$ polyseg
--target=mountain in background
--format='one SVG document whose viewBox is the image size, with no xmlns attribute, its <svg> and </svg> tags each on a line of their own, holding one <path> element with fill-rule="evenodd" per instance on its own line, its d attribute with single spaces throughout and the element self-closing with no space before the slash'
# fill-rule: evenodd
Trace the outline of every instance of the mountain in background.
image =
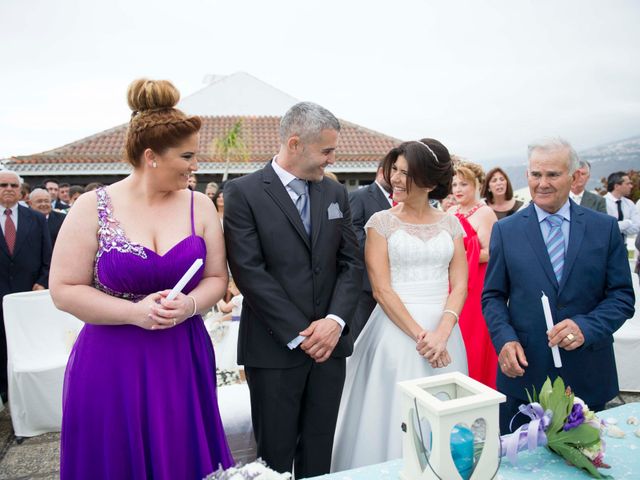
<svg viewBox="0 0 640 480">
<path fill-rule="evenodd" d="M 640 170 L 640 135 L 634 137 L 602 145 L 578 152 L 581 159 L 589 161 L 591 165 L 591 177 L 586 190 L 592 190 L 602 185 L 601 178 L 605 178 L 610 174 L 617 171 L 628 171 L 632 169 Z M 511 180 L 514 190 L 527 186 L 526 175 L 527 164 L 515 165 L 507 165 L 505 161 L 505 165 L 503 168 Z M 490 169 L 485 166 L 486 170 Z"/>
</svg>

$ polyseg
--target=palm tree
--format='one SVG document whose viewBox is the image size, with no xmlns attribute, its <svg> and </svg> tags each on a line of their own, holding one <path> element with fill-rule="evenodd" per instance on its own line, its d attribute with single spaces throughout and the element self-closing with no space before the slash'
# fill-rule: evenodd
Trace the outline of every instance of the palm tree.
<svg viewBox="0 0 640 480">
<path fill-rule="evenodd" d="M 235 157 L 244 160 L 248 157 L 248 149 L 242 137 L 242 119 L 238 119 L 224 136 L 214 139 L 214 150 L 223 157 L 225 163 L 222 181 L 226 181 L 228 177 L 231 157 Z"/>
</svg>

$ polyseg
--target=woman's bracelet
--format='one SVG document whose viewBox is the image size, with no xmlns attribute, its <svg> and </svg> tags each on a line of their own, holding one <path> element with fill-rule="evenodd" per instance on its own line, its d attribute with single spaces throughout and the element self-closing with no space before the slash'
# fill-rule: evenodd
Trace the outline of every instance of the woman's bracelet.
<svg viewBox="0 0 640 480">
<path fill-rule="evenodd" d="M 189 316 L 191 317 L 195 316 L 197 312 L 197 304 L 195 298 L 192 296 L 188 296 L 188 298 L 192 299 L 193 303 L 193 311 L 191 315 Z"/>
<path fill-rule="evenodd" d="M 459 315 L 454 311 L 449 309 L 445 309 L 444 311 L 443 309 L 443 314 L 446 313 L 452 314 L 451 315 L 455 317 L 455 322 L 458 323 L 459 321 Z"/>
</svg>

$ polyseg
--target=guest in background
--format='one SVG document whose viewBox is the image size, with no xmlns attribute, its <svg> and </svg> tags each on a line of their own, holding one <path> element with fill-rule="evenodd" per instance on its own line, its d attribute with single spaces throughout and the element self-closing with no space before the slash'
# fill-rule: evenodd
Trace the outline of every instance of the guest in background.
<svg viewBox="0 0 640 480">
<path fill-rule="evenodd" d="M 215 195 L 218 190 L 218 184 L 215 182 L 210 182 L 206 185 L 205 192 L 205 193 L 212 201 Z"/>
<path fill-rule="evenodd" d="M 579 167 L 574 174 L 572 185 L 569 195 L 570 199 L 580 206 L 607 214 L 606 200 L 601 196 L 585 190 L 587 184 L 590 178 L 590 170 L 591 166 L 589 162 L 584 160 L 579 160 Z"/>
<path fill-rule="evenodd" d="M 72 206 L 78 198 L 81 195 L 85 192 L 85 188 L 81 186 L 77 185 L 74 185 L 70 187 L 69 192 L 69 196 L 70 206 Z"/>
<path fill-rule="evenodd" d="M 325 171 L 325 173 L 324 175 L 328 178 L 338 183 L 340 183 L 336 174 L 330 171 Z"/>
<path fill-rule="evenodd" d="M 240 319 L 242 308 L 243 296 L 238 289 L 234 281 L 230 279 L 227 293 L 230 297 L 228 302 L 222 299 L 216 304 L 219 311 L 225 314 L 230 314 L 230 319 L 233 321 L 239 321 Z M 222 319 L 229 319 L 226 316 Z"/>
<path fill-rule="evenodd" d="M 378 165 L 375 180 L 369 186 L 353 191 L 348 195 L 352 214 L 352 223 L 359 243 L 362 256 L 364 258 L 366 235 L 364 227 L 374 213 L 391 208 L 392 204 L 392 190 L 390 184 L 384 177 L 383 160 Z M 373 297 L 371 285 L 366 267 L 363 276 L 363 289 L 359 296 L 358 303 L 351 327 L 352 336 L 355 341 L 365 325 L 376 305 L 376 301 Z"/>
<path fill-rule="evenodd" d="M 58 198 L 64 203 L 68 205 L 70 205 L 70 199 L 69 195 L 70 185 L 67 183 L 60 183 L 59 186 L 59 191 Z"/>
<path fill-rule="evenodd" d="M 220 466 L 227 468 L 233 464 L 218 410 L 214 351 L 199 311 L 206 311 L 218 301 L 228 286 L 223 237 L 208 197 L 187 189 L 187 175 L 197 169 L 196 153 L 199 143 L 200 117 L 187 116 L 175 107 L 180 93 L 170 82 L 139 79 L 131 83 L 127 96 L 132 112 L 125 140 L 126 159 L 133 167 L 129 177 L 81 196 L 71 210 L 61 230 L 52 266 L 51 294 L 56 307 L 86 322 L 71 352 L 65 375 L 62 422 L 60 472 L 61 479 L 202 479 Z M 168 293 L 198 258 L 205 262 L 173 300 L 166 299 Z"/>
<path fill-rule="evenodd" d="M 103 186 L 103 184 L 99 182 L 91 182 L 85 186 L 84 190 L 85 194 L 87 192 L 93 191 Z"/>
<path fill-rule="evenodd" d="M 440 206 L 441 210 L 446 212 L 448 210 L 452 207 L 456 205 L 456 200 L 454 195 L 453 194 L 449 194 L 440 202 Z"/>
<path fill-rule="evenodd" d="M 193 173 L 189 175 L 188 179 L 188 183 L 187 188 L 193 191 L 195 191 L 197 187 L 197 176 Z"/>
<path fill-rule="evenodd" d="M 20 187 L 19 204 L 25 207 L 29 207 L 29 195 L 31 191 L 31 187 L 29 183 L 25 182 L 22 182 Z"/>
<path fill-rule="evenodd" d="M 226 181 L 220 182 L 220 184 L 212 200 L 214 204 L 216 210 L 218 214 L 219 219 L 222 224 L 224 216 L 224 190 Z"/>
<path fill-rule="evenodd" d="M 51 240 L 52 249 L 54 248 L 59 231 L 66 217 L 64 213 L 59 212 L 52 209 L 52 203 L 50 195 L 46 189 L 36 188 L 30 193 L 30 202 L 31 208 L 43 214 L 46 218 Z"/>
<path fill-rule="evenodd" d="M 62 201 L 59 197 L 59 181 L 52 179 L 47 179 L 43 184 L 47 191 L 50 193 L 52 201 L 52 208 L 60 210 L 65 210 L 69 208 L 69 205 Z"/>
<path fill-rule="evenodd" d="M 569 200 L 569 192 L 578 162 L 577 153 L 565 139 L 553 138 L 529 144 L 529 166 L 527 175 L 532 201 L 528 207 L 499 222 L 493 227 L 490 258 L 482 300 L 483 310 L 494 345 L 499 354 L 498 390 L 507 395 L 507 402 L 500 405 L 500 427 L 503 434 L 509 432 L 509 424 L 521 404 L 527 403 L 526 391 L 539 390 L 546 379 L 559 376 L 595 411 L 603 409 L 606 402 L 619 393 L 613 346 L 613 334 L 634 312 L 634 296 L 627 255 L 617 226 L 612 218 L 582 207 Z M 541 291 L 547 295 L 555 324 L 551 330 L 547 329 L 541 301 Z M 561 370 L 554 367 L 550 346 L 559 346 L 562 362 Z M 519 414 L 512 425 L 514 429 L 529 419 Z"/>
<path fill-rule="evenodd" d="M 513 188 L 509 178 L 502 168 L 496 167 L 489 171 L 482 185 L 480 196 L 485 199 L 488 206 L 492 208 L 498 220 L 507 216 L 511 215 L 517 211 L 523 206 L 524 203 L 514 198 Z"/>
<path fill-rule="evenodd" d="M 11 171 L 0 171 L 0 224 L 3 234 L 0 238 L 0 395 L 4 403 L 7 399 L 7 349 L 2 307 L 2 300 L 7 294 L 48 288 L 48 279 L 51 254 L 51 241 L 45 218 L 41 213 L 17 204 L 20 193 L 20 180 L 18 175 Z"/>
<path fill-rule="evenodd" d="M 481 298 L 487 264 L 489 257 L 489 242 L 492 228 L 497 220 L 495 213 L 480 199 L 479 192 L 484 179 L 484 173 L 480 165 L 466 161 L 459 161 L 454 164 L 455 174 L 452 184 L 452 191 L 458 205 L 448 210 L 457 216 L 465 231 L 464 243 L 469 272 L 467 297 L 460 315 L 460 327 L 466 347 L 469 372 L 469 376 L 492 388 L 496 387 L 497 357 L 481 309 Z M 502 195 L 506 194 L 507 184 L 503 182 Z"/>
<path fill-rule="evenodd" d="M 626 246 L 626 237 L 640 233 L 640 213 L 633 202 L 628 197 L 632 191 L 633 185 L 627 173 L 620 171 L 610 174 L 607 180 L 607 193 L 604 197 L 606 201 L 607 213 L 618 219 L 618 225 Z"/>
</svg>

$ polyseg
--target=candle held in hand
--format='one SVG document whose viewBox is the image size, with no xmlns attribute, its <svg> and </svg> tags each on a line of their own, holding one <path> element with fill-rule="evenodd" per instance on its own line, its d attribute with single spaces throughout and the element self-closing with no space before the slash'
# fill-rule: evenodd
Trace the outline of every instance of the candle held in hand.
<svg viewBox="0 0 640 480">
<path fill-rule="evenodd" d="M 541 299 L 547 330 L 550 331 L 554 326 L 548 298 L 543 291 Z M 562 368 L 562 363 L 558 346 L 551 347 L 554 364 L 556 368 Z"/>
</svg>

